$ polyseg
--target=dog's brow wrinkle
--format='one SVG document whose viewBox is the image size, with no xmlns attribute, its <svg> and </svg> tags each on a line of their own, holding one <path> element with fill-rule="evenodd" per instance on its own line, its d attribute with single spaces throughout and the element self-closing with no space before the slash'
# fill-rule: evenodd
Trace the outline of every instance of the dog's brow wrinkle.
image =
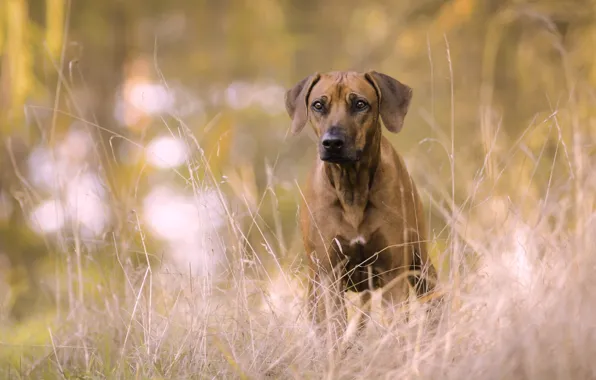
<svg viewBox="0 0 596 380">
<path fill-rule="evenodd" d="M 334 98 L 339 99 L 341 99 L 341 95 L 343 91 L 343 86 L 340 82 L 342 81 L 339 79 L 337 85 L 335 86 L 335 90 L 336 94 L 335 94 Z"/>
</svg>

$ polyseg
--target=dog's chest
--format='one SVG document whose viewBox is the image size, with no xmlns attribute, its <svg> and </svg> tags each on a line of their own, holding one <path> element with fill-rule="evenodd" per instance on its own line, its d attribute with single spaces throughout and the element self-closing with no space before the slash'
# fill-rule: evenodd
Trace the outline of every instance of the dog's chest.
<svg viewBox="0 0 596 380">
<path fill-rule="evenodd" d="M 362 246 L 367 246 L 371 240 L 371 236 L 379 227 L 373 211 L 371 208 L 353 206 L 347 207 L 342 205 L 329 210 L 326 215 L 321 215 L 321 220 L 330 234 L 327 236 L 336 237 L 340 237 L 342 241 L 342 245 L 349 247 L 354 247 L 358 244 Z"/>
<path fill-rule="evenodd" d="M 346 290 L 360 292 L 369 289 L 375 289 L 382 286 L 380 274 L 384 272 L 386 267 L 385 258 L 381 253 L 383 249 L 379 249 L 381 245 L 378 238 L 368 242 L 363 236 L 358 236 L 352 240 L 343 242 L 343 249 L 345 256 L 344 266 L 346 285 Z"/>
<path fill-rule="evenodd" d="M 361 206 L 344 206 L 342 214 L 343 223 L 348 225 L 345 227 L 349 227 L 354 230 L 357 236 L 353 237 L 356 238 L 361 237 L 364 231 L 359 231 L 363 229 L 363 227 L 365 216 L 365 208 Z"/>
</svg>

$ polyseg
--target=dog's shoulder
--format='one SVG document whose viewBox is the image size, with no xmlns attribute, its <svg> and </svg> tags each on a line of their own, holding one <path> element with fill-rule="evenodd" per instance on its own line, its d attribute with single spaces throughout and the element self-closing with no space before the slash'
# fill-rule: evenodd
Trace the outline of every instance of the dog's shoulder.
<svg viewBox="0 0 596 380">
<path fill-rule="evenodd" d="M 379 164 L 373 185 L 373 194 L 380 196 L 388 202 L 392 202 L 397 195 L 396 189 L 403 188 L 404 191 L 409 192 L 413 185 L 404 160 L 387 138 L 383 137 L 381 142 L 380 157 Z"/>
<path fill-rule="evenodd" d="M 408 174 L 406 168 L 405 162 L 402 157 L 387 138 L 384 135 L 381 140 L 380 159 L 380 164 L 383 169 L 386 173 L 384 175 L 403 177 L 403 176 Z"/>
<path fill-rule="evenodd" d="M 323 162 L 319 160 L 316 160 L 308 173 L 307 186 L 307 191 L 311 202 L 315 202 L 321 205 L 326 205 L 335 203 L 336 197 L 334 190 L 329 183 L 329 179 L 326 174 Z"/>
</svg>

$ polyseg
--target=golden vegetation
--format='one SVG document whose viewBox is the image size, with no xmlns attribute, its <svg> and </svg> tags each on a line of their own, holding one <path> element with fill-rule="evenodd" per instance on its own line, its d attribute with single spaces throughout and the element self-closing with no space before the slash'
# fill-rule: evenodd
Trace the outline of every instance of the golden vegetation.
<svg viewBox="0 0 596 380">
<path fill-rule="evenodd" d="M 87 377 L 92 378 L 350 378 L 593 378 L 594 222 L 594 143 L 596 136 L 596 2 L 592 0 L 490 1 L 469 0 L 381 1 L 158 1 L 98 2 L 6 0 L 0 3 L 0 208 L 0 373 L 17 378 Z M 454 300 L 436 336 L 425 330 L 422 313 L 408 324 L 387 327 L 373 311 L 374 324 L 360 345 L 341 358 L 328 355 L 301 318 L 302 249 L 295 219 L 301 184 L 314 152 L 309 136 L 289 137 L 289 120 L 283 108 L 283 90 L 310 73 L 335 69 L 373 69 L 395 76 L 415 89 L 404 130 L 391 138 L 419 185 L 430 220 L 434 259 L 444 264 L 442 282 Z"/>
</svg>

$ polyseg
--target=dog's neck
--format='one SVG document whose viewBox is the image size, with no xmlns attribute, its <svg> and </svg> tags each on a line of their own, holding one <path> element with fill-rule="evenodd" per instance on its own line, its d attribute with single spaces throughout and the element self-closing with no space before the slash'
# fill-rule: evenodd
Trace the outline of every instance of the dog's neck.
<svg viewBox="0 0 596 380">
<path fill-rule="evenodd" d="M 360 225 L 364 217 L 364 212 L 369 202 L 369 197 L 375 173 L 380 159 L 381 137 L 381 132 L 380 128 L 376 128 L 371 140 L 366 146 L 359 161 L 352 163 L 344 163 L 340 164 L 324 162 L 325 171 L 332 187 L 335 189 L 339 202 L 344 211 L 346 219 L 356 228 Z"/>
</svg>

